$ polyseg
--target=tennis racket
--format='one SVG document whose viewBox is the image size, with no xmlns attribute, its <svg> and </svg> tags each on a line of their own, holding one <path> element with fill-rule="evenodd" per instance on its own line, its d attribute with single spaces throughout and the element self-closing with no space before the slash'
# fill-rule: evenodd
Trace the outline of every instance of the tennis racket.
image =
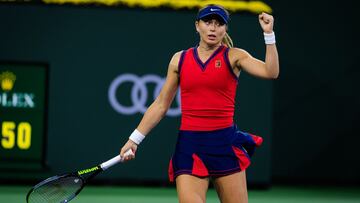
<svg viewBox="0 0 360 203">
<path fill-rule="evenodd" d="M 47 179 L 39 183 L 32 188 L 28 193 L 26 197 L 27 203 L 65 203 L 70 201 L 78 195 L 81 191 L 87 182 L 103 171 L 120 162 L 123 162 L 123 158 L 119 155 L 105 162 L 94 167 L 67 174 L 54 176 Z M 131 149 L 124 154 L 124 158 L 129 155 L 134 155 Z"/>
</svg>

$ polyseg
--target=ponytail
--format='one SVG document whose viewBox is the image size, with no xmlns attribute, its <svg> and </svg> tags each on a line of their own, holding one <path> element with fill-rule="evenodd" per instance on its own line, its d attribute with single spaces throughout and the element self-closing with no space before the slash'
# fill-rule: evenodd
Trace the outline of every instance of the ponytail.
<svg viewBox="0 0 360 203">
<path fill-rule="evenodd" d="M 227 32 L 226 32 L 224 37 L 222 41 L 223 44 L 230 48 L 234 47 L 233 46 L 233 42 L 231 38 Z"/>
</svg>

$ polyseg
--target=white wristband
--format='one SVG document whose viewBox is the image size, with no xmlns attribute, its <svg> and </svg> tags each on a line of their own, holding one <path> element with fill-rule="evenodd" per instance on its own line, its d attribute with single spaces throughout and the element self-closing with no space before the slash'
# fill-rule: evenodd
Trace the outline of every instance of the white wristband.
<svg viewBox="0 0 360 203">
<path fill-rule="evenodd" d="M 145 137 L 143 134 L 136 129 L 135 129 L 131 135 L 130 135 L 129 139 L 136 143 L 138 145 L 142 142 Z"/>
<path fill-rule="evenodd" d="M 265 44 L 269 45 L 277 43 L 276 42 L 275 37 L 275 33 L 273 32 L 269 34 L 264 32 L 264 36 Z"/>
</svg>

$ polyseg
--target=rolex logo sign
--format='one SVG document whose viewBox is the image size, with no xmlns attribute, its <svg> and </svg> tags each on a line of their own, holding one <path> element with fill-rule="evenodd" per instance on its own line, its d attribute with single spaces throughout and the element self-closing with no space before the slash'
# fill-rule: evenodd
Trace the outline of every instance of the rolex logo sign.
<svg viewBox="0 0 360 203">
<path fill-rule="evenodd" d="M 5 170 L 10 171 L 14 170 L 22 172 L 29 170 L 43 170 L 45 159 L 44 147 L 46 146 L 46 132 L 45 128 L 46 120 L 46 94 L 48 65 L 44 63 L 34 62 L 0 61 L 0 138 L 0 171 Z"/>
<path fill-rule="evenodd" d="M 35 94 L 32 92 L 28 92 L 25 90 L 20 91 L 15 88 L 14 89 L 15 82 L 17 78 L 14 72 L 5 69 L 3 72 L 0 72 L 0 80 L 1 84 L 0 95 L 0 108 L 24 108 L 28 109 L 31 108 L 35 108 Z M 24 82 L 22 81 L 17 81 L 20 82 Z"/>
<path fill-rule="evenodd" d="M 11 72 L 7 71 L 5 72 L 4 72 L 0 74 L 1 88 L 4 91 L 8 91 L 12 90 L 13 87 L 16 79 L 16 76 Z"/>
</svg>

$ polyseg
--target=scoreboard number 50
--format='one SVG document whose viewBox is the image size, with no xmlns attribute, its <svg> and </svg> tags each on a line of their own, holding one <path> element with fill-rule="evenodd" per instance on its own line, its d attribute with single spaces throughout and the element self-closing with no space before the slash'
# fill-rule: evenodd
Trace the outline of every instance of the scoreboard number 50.
<svg viewBox="0 0 360 203">
<path fill-rule="evenodd" d="M 31 127 L 30 123 L 26 122 L 20 122 L 16 127 L 16 123 L 11 121 L 3 121 L 1 125 L 1 131 L 2 135 L 1 140 L 1 146 L 5 149 L 13 149 L 16 145 L 19 149 L 23 150 L 26 150 L 30 148 L 31 144 Z"/>
</svg>

